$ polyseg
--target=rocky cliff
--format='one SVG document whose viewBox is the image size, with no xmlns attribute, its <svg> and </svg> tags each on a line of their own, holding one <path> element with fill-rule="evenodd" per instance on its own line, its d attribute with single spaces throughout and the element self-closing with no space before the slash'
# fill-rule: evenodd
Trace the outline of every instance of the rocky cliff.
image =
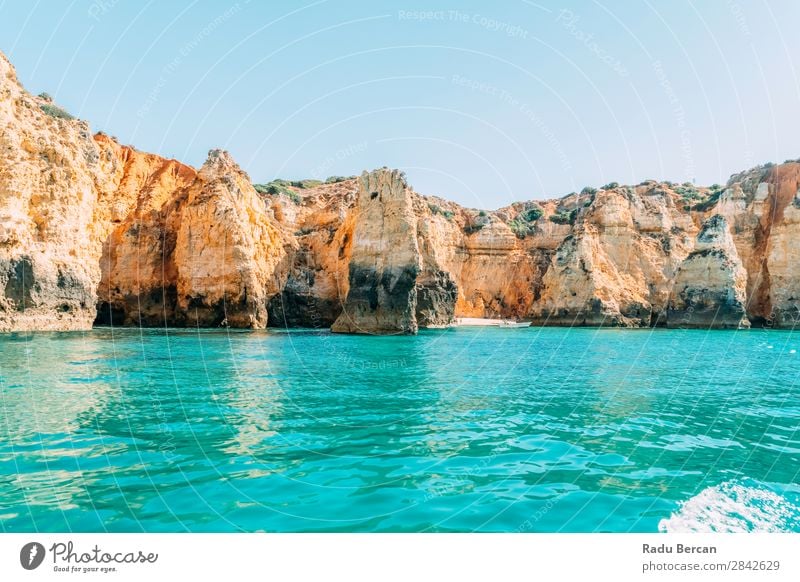
<svg viewBox="0 0 800 582">
<path fill-rule="evenodd" d="M 411 191 L 401 172 L 384 169 L 362 175 L 358 181 L 358 193 L 353 215 L 355 225 L 348 269 L 348 291 L 341 313 L 332 326 L 332 331 L 342 333 L 415 333 L 421 325 L 425 327 L 445 325 L 453 322 L 457 292 L 457 287 L 448 271 L 442 268 L 430 242 L 430 218 L 419 196 Z"/>
<path fill-rule="evenodd" d="M 113 217 L 126 214 L 131 207 L 130 191 L 120 187 L 121 174 L 112 170 L 115 160 L 105 158 L 105 153 L 92 136 L 86 123 L 71 119 L 45 96 L 33 97 L 19 86 L 12 65 L 0 54 L 0 291 L 0 330 L 59 329 L 83 329 L 91 326 L 96 314 L 96 287 L 99 280 L 101 247 Z"/>
<path fill-rule="evenodd" d="M 704 222 L 693 249 L 683 261 L 676 275 L 667 312 L 667 324 L 671 327 L 700 328 L 729 328 L 750 327 L 745 310 L 747 276 L 736 249 L 726 219 L 717 213 Z"/>
<path fill-rule="evenodd" d="M 200 170 L 125 146 L 102 134 L 92 135 L 86 122 L 73 119 L 46 96 L 32 97 L 18 83 L 12 65 L 0 54 L 0 330 L 85 329 L 95 324 L 158 326 L 315 327 L 346 333 L 414 333 L 420 328 L 448 325 L 459 317 L 516 318 L 543 325 L 737 327 L 750 324 L 794 328 L 800 313 L 800 162 L 763 166 L 732 176 L 726 185 L 709 187 L 649 181 L 631 187 L 612 184 L 552 200 L 518 203 L 494 211 L 473 209 L 415 192 L 400 172 L 383 168 L 352 178 L 254 185 L 226 152 L 213 150 Z"/>
<path fill-rule="evenodd" d="M 688 251 L 695 225 L 691 216 L 682 209 L 677 195 L 665 184 L 648 183 L 633 187 L 616 187 L 591 193 L 589 198 L 577 209 L 572 230 L 558 246 L 543 280 L 542 298 L 534 308 L 534 318 L 542 324 L 644 326 L 655 325 L 663 321 L 665 308 L 676 269 Z"/>
<path fill-rule="evenodd" d="M 98 322 L 122 325 L 164 325 L 265 327 L 267 322 L 267 302 L 280 289 L 282 264 L 287 255 L 284 244 L 291 249 L 291 241 L 285 241 L 271 216 L 265 203 L 255 191 L 247 176 L 224 151 L 212 150 L 199 173 L 170 161 L 156 174 L 146 174 L 138 190 L 136 207 L 114 227 L 104 244 L 100 263 L 102 274 L 98 290 Z M 142 154 L 126 152 L 133 167 Z"/>
</svg>

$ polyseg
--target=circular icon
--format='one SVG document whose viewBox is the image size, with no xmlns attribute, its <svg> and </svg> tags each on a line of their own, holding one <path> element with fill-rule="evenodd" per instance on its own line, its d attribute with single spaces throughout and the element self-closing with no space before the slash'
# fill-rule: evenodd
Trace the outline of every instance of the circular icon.
<svg viewBox="0 0 800 582">
<path fill-rule="evenodd" d="M 40 566 L 45 557 L 45 549 L 43 545 L 37 542 L 29 542 L 23 546 L 20 552 L 20 562 L 23 568 L 27 570 L 33 570 Z"/>
</svg>

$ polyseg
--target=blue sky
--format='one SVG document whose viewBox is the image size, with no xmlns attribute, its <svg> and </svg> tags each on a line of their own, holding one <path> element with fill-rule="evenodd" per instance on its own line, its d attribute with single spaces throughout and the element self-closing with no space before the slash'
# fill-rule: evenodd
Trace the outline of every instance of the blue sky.
<svg viewBox="0 0 800 582">
<path fill-rule="evenodd" d="M 441 1 L 181 2 L 99 0 L 0 2 L 0 49 L 11 58 L 24 85 L 33 92 L 47 91 L 70 112 L 137 148 L 200 165 L 211 147 L 227 148 L 255 181 L 348 174 L 385 165 L 405 169 L 417 191 L 446 197 L 470 206 L 492 208 L 517 200 L 551 197 L 612 181 L 635 183 L 647 178 L 723 183 L 731 173 L 764 162 L 800 157 L 800 63 L 799 2 L 765 0 L 564 2 L 510 0 L 501 3 Z"/>
</svg>

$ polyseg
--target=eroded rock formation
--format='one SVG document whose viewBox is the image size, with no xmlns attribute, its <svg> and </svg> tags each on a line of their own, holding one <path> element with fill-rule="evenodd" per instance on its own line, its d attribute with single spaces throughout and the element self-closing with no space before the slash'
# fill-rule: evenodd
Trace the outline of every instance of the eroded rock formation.
<svg viewBox="0 0 800 582">
<path fill-rule="evenodd" d="M 17 81 L 13 66 L 0 53 L 0 291 L 0 330 L 84 329 L 90 327 L 95 317 L 96 286 L 100 276 L 99 257 L 103 240 L 108 230 L 107 216 L 116 209 L 125 214 L 130 204 L 125 192 L 118 189 L 117 176 L 102 170 L 108 164 L 85 122 L 61 118 L 61 111 L 45 96 L 36 98 L 24 91 Z"/>
<path fill-rule="evenodd" d="M 676 276 L 667 313 L 667 323 L 669 327 L 699 328 L 730 328 L 749 327 L 745 308 L 747 275 L 740 260 L 725 218 L 718 214 L 705 221 L 699 234 L 694 248 L 684 260 Z"/>
<path fill-rule="evenodd" d="M 739 327 L 748 323 L 789 328 L 798 324 L 800 304 L 800 162 L 762 166 L 733 176 L 724 187 L 705 188 L 650 181 L 632 187 L 613 184 L 552 200 L 519 203 L 494 211 L 471 209 L 415 192 L 397 170 L 379 169 L 356 178 L 288 183 L 256 189 L 228 154 L 214 149 L 200 170 L 125 146 L 102 134 L 92 136 L 85 122 L 73 119 L 46 96 L 32 97 L 18 83 L 12 65 L 0 54 L 0 330 L 85 329 L 97 324 L 158 326 L 313 327 L 348 333 L 414 333 L 420 328 L 448 325 L 457 317 L 517 318 L 544 325 Z"/>
<path fill-rule="evenodd" d="M 658 184 L 651 183 L 632 188 L 622 187 L 596 192 L 589 203 L 578 210 L 573 231 L 563 239 L 544 278 L 542 296 L 534 310 L 535 321 L 543 324 L 639 326 L 656 325 L 662 320 L 675 270 L 687 253 L 695 227 L 692 217 L 678 208 L 675 194 Z"/>
<path fill-rule="evenodd" d="M 224 151 L 213 150 L 199 172 L 174 164 L 155 178 L 149 175 L 147 187 L 140 188 L 137 206 L 112 232 L 106 241 L 101 262 L 103 276 L 100 282 L 98 320 L 103 323 L 149 325 L 182 325 L 208 327 L 223 325 L 258 328 L 267 326 L 267 302 L 280 290 L 282 263 L 286 257 L 283 239 L 264 202 L 255 191 L 247 176 Z"/>
<path fill-rule="evenodd" d="M 419 246 L 418 215 L 414 209 L 415 195 L 409 188 L 403 175 L 396 170 L 385 169 L 363 174 L 359 179 L 357 201 L 354 211 L 356 223 L 348 270 L 349 289 L 341 313 L 331 328 L 336 333 L 416 333 L 419 327 L 418 314 L 425 324 L 446 324 L 452 321 L 456 297 L 455 288 L 448 275 L 435 265 L 425 263 Z"/>
</svg>

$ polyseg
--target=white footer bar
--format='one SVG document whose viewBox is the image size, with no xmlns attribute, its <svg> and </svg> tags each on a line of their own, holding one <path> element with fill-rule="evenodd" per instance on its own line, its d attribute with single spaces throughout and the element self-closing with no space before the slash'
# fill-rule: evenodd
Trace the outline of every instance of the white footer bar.
<svg viewBox="0 0 800 582">
<path fill-rule="evenodd" d="M 401 581 L 556 580 L 723 580 L 800 581 L 800 536 L 795 534 L 675 535 L 605 534 L 1 534 L 0 539 L 0 580 L 223 580 L 234 582 L 249 580 Z"/>
</svg>

